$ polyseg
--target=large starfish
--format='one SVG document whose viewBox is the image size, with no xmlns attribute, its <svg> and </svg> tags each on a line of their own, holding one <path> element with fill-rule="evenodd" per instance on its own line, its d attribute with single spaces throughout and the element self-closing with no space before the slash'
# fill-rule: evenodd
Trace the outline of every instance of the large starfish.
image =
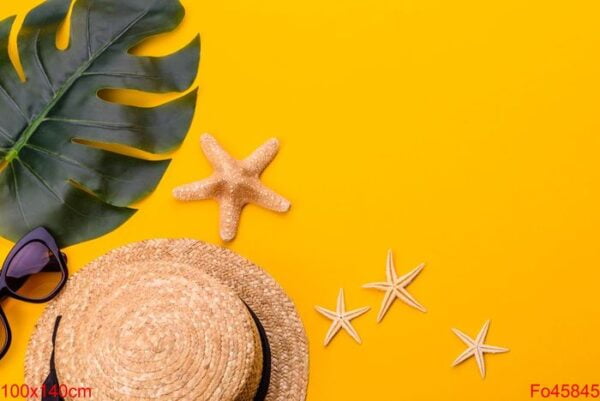
<svg viewBox="0 0 600 401">
<path fill-rule="evenodd" d="M 344 290 L 340 289 L 337 301 L 336 311 L 332 311 L 319 306 L 315 306 L 317 311 L 333 321 L 327 333 L 324 341 L 324 345 L 327 346 L 338 332 L 343 328 L 345 329 L 354 340 L 360 344 L 361 340 L 358 334 L 350 322 L 352 320 L 367 312 L 371 308 L 365 307 L 346 312 L 345 303 Z"/>
<path fill-rule="evenodd" d="M 454 361 L 452 366 L 455 366 L 474 356 L 482 378 L 486 376 L 486 371 L 484 357 L 483 353 L 502 353 L 509 352 L 509 349 L 485 344 L 484 343 L 486 337 L 489 329 L 490 321 L 488 320 L 484 325 L 475 339 L 471 338 L 459 330 L 452 328 L 453 332 L 469 347 Z"/>
<path fill-rule="evenodd" d="M 249 203 L 253 203 L 268 209 L 279 212 L 287 212 L 290 208 L 290 202 L 261 183 L 260 176 L 275 157 L 278 151 L 279 143 L 277 139 L 270 139 L 244 160 L 236 160 L 225 151 L 211 135 L 206 134 L 201 137 L 201 146 L 205 155 L 214 169 L 213 175 L 206 179 L 177 187 L 173 190 L 173 194 L 176 199 L 184 201 L 211 199 L 217 200 L 220 205 L 220 236 L 225 241 L 231 241 L 236 236 L 242 209 Z"/>
<path fill-rule="evenodd" d="M 387 282 L 370 283 L 363 286 L 363 288 L 371 288 L 385 291 L 384 299 L 377 320 L 380 323 L 396 299 L 400 299 L 409 305 L 425 313 L 426 309 L 413 298 L 408 292 L 406 288 L 417 276 L 421 272 L 425 265 L 424 263 L 419 265 L 412 271 L 400 277 L 397 275 L 394 264 L 392 251 L 388 250 L 386 269 Z"/>
</svg>

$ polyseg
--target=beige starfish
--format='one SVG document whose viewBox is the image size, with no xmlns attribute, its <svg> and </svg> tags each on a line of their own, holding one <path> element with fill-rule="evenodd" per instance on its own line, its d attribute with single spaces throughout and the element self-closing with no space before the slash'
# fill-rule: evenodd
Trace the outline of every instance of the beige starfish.
<svg viewBox="0 0 600 401">
<path fill-rule="evenodd" d="M 388 250 L 386 270 L 387 281 L 367 284 L 362 288 L 371 288 L 385 291 L 384 299 L 377 320 L 380 323 L 396 299 L 399 298 L 407 304 L 425 313 L 426 309 L 420 304 L 407 292 L 406 288 L 424 268 L 425 264 L 421 264 L 412 271 L 400 277 L 396 274 L 393 258 L 393 254 L 391 250 Z"/>
<path fill-rule="evenodd" d="M 488 320 L 484 325 L 475 339 L 471 338 L 459 330 L 452 328 L 453 332 L 469 347 L 454 361 L 452 366 L 455 366 L 474 356 L 482 378 L 486 376 L 486 371 L 484 357 L 484 353 L 502 353 L 509 352 L 509 349 L 485 344 L 484 343 L 486 337 L 489 329 L 490 321 Z"/>
<path fill-rule="evenodd" d="M 371 308 L 365 307 L 346 312 L 345 303 L 344 290 L 340 289 L 337 301 L 337 307 L 335 312 L 318 306 L 315 307 L 317 311 L 333 321 L 327 333 L 324 341 L 324 345 L 327 346 L 338 332 L 339 332 L 341 328 L 344 328 L 354 340 L 360 344 L 361 340 L 358 334 L 350 322 L 352 320 L 366 313 Z"/>
<path fill-rule="evenodd" d="M 279 146 L 278 140 L 273 138 L 267 141 L 244 160 L 237 160 L 231 157 L 218 143 L 211 135 L 206 134 L 201 137 L 201 148 L 214 169 L 213 175 L 206 179 L 177 187 L 173 190 L 173 194 L 176 199 L 184 201 L 211 199 L 217 200 L 220 205 L 220 233 L 222 240 L 231 241 L 236 236 L 242 209 L 250 202 L 271 210 L 284 213 L 290 209 L 290 202 L 262 184 L 259 177 L 276 156 Z"/>
</svg>

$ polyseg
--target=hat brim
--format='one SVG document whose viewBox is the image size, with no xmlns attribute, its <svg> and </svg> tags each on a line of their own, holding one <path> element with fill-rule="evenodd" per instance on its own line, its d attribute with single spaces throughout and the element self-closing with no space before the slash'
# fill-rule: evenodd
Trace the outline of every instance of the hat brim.
<svg viewBox="0 0 600 401">
<path fill-rule="evenodd" d="M 95 280 L 101 279 L 103 269 L 111 272 L 107 274 L 118 274 L 118 269 L 107 269 L 117 263 L 132 263 L 151 260 L 191 264 L 195 266 L 235 292 L 257 316 L 265 330 L 269 343 L 271 355 L 271 376 L 266 401 L 305 401 L 308 379 L 308 344 L 304 328 L 294 305 L 278 283 L 266 272 L 248 260 L 227 249 L 192 239 L 155 239 L 133 243 L 116 249 L 95 260 L 69 279 L 63 292 L 51 302 L 37 323 L 28 346 L 25 362 L 25 383 L 38 388 L 43 383 L 49 372 L 49 360 L 52 350 L 51 335 L 57 315 L 69 314 L 69 306 L 77 303 L 78 298 L 84 296 L 85 287 L 94 285 Z"/>
</svg>

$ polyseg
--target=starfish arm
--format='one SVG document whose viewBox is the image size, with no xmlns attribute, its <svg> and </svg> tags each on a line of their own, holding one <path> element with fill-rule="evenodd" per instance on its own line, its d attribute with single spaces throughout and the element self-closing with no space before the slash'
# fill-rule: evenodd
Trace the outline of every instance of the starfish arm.
<svg viewBox="0 0 600 401">
<path fill-rule="evenodd" d="M 176 187 L 173 191 L 173 195 L 177 200 L 186 201 L 210 199 L 217 190 L 220 183 L 218 179 L 211 177 L 206 179 L 183 185 Z"/>
<path fill-rule="evenodd" d="M 331 341 L 337 333 L 338 333 L 342 326 L 341 321 L 340 319 L 336 319 L 332 324 L 329 329 L 327 333 L 324 341 L 324 345 L 327 346 Z"/>
<path fill-rule="evenodd" d="M 341 288 L 338 294 L 336 310 L 338 316 L 342 317 L 345 313 L 345 297 L 343 288 Z"/>
<path fill-rule="evenodd" d="M 343 318 L 349 321 L 350 321 L 364 314 L 370 310 L 370 307 L 365 307 L 357 309 L 344 313 Z"/>
<path fill-rule="evenodd" d="M 251 201 L 264 208 L 278 212 L 282 212 L 281 213 L 289 211 L 291 204 L 287 199 L 270 189 L 259 183 L 257 187 L 252 191 L 252 195 Z"/>
<path fill-rule="evenodd" d="M 423 263 L 418 266 L 412 271 L 408 273 L 397 279 L 397 280 L 403 288 L 404 287 L 408 286 L 419 274 L 423 269 L 425 267 L 425 263 Z"/>
<path fill-rule="evenodd" d="M 335 320 L 338 318 L 338 315 L 334 312 L 319 306 L 317 306 L 315 307 L 316 311 L 317 311 L 326 317 L 330 319 Z"/>
<path fill-rule="evenodd" d="M 279 141 L 275 138 L 270 139 L 258 148 L 248 157 L 242 161 L 245 170 L 252 174 L 259 176 L 273 160 L 277 154 L 279 149 Z"/>
<path fill-rule="evenodd" d="M 220 232 L 221 238 L 225 241 L 231 241 L 236 236 L 239 224 L 240 217 L 243 206 L 240 205 L 231 198 L 225 197 L 220 200 Z"/>
<path fill-rule="evenodd" d="M 361 344 L 362 342 L 360 337 L 354 328 L 347 319 L 342 319 L 341 322 L 342 327 L 346 330 L 351 337 L 358 343 Z"/>
<path fill-rule="evenodd" d="M 480 348 L 483 352 L 488 353 L 503 353 L 511 351 L 507 348 L 494 346 L 483 344 L 485 345 L 481 345 Z"/>
<path fill-rule="evenodd" d="M 487 320 L 484 324 L 482 328 L 478 334 L 475 341 L 479 344 L 482 345 L 485 340 L 486 337 L 489 329 L 490 324 L 490 320 Z"/>
<path fill-rule="evenodd" d="M 422 312 L 426 312 L 426 308 L 423 306 L 403 288 L 400 288 L 395 291 L 396 292 L 396 296 L 410 306 L 415 308 L 421 311 Z"/>
<path fill-rule="evenodd" d="M 395 267 L 393 258 L 393 254 L 392 249 L 388 250 L 386 265 L 386 273 L 387 281 L 391 283 L 395 283 L 397 279 L 397 274 L 395 270 Z"/>
<path fill-rule="evenodd" d="M 393 303 L 395 299 L 395 296 L 393 290 L 389 289 L 386 293 L 379 313 L 377 319 L 377 323 L 381 322 L 384 317 Z"/>
<path fill-rule="evenodd" d="M 476 348 L 475 351 L 475 358 L 482 378 L 485 378 L 486 373 L 485 362 L 484 358 L 483 353 L 480 349 Z"/>
<path fill-rule="evenodd" d="M 236 161 L 224 150 L 214 137 L 209 134 L 203 134 L 200 139 L 201 147 L 206 157 L 215 170 L 223 170 L 224 165 L 230 165 L 235 164 Z"/>
<path fill-rule="evenodd" d="M 457 329 L 453 328 L 452 330 L 454 333 L 456 335 L 466 344 L 470 347 L 472 347 L 476 344 L 475 343 L 471 338 L 461 331 Z"/>
<path fill-rule="evenodd" d="M 456 358 L 452 364 L 452 366 L 456 366 L 460 364 L 469 358 L 474 354 L 474 347 L 470 347 L 467 349 Z"/>
<path fill-rule="evenodd" d="M 380 290 L 385 291 L 389 290 L 391 288 L 391 284 L 386 282 L 379 282 L 375 283 L 369 283 L 362 286 L 362 288 L 369 289 L 376 289 Z"/>
</svg>

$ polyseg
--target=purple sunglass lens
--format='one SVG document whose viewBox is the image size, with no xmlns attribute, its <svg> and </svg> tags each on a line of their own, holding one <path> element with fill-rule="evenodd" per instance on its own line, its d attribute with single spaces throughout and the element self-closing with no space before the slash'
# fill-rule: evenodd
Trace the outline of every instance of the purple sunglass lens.
<svg viewBox="0 0 600 401">
<path fill-rule="evenodd" d="M 63 270 L 57 258 L 45 244 L 39 241 L 32 241 L 23 246 L 13 257 L 6 269 L 6 284 L 11 291 L 27 299 L 34 300 L 44 299 L 52 294 L 60 284 L 63 278 Z"/>
</svg>

